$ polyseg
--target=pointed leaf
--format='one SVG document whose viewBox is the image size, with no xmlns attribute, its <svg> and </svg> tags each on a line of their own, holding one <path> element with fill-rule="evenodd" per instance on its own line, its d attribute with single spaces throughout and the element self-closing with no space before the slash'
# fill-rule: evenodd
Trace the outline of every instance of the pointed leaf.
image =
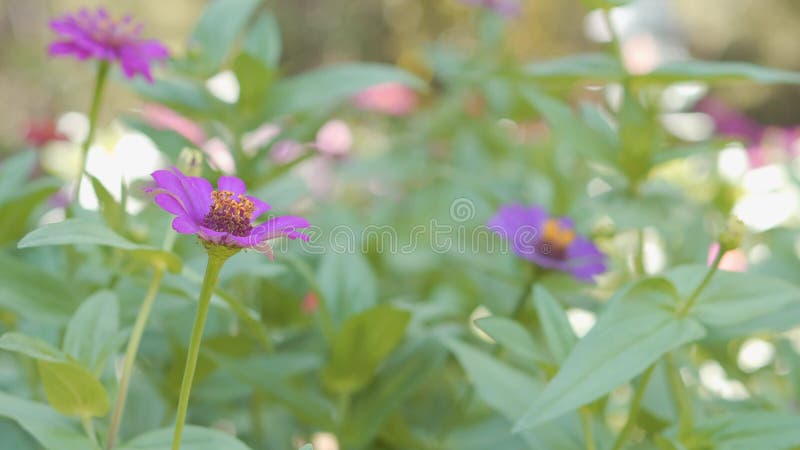
<svg viewBox="0 0 800 450">
<path fill-rule="evenodd" d="M 8 332 L 0 337 L 0 348 L 5 350 L 22 354 L 35 359 L 54 362 L 66 362 L 67 358 L 65 354 L 45 341 L 38 338 L 21 333 L 15 332 Z"/>
<path fill-rule="evenodd" d="M 534 289 L 533 295 L 536 308 L 547 346 L 551 354 L 557 362 L 562 363 L 578 341 L 563 309 L 559 302 L 543 286 L 537 285 Z"/>
<path fill-rule="evenodd" d="M 117 296 L 111 291 L 100 291 L 88 298 L 79 308 L 68 324 L 63 343 L 63 350 L 92 371 L 105 362 L 100 359 L 108 343 L 114 341 L 119 328 L 119 306 Z"/>
<path fill-rule="evenodd" d="M 246 445 L 229 434 L 219 430 L 188 425 L 184 429 L 180 449 L 185 450 L 251 450 Z M 172 449 L 174 427 L 169 427 L 149 432 L 134 438 L 121 446 L 116 447 L 120 450 L 168 450 Z"/>
<path fill-rule="evenodd" d="M 689 342 L 702 338 L 705 334 L 704 328 L 694 319 L 687 317 L 680 318 L 675 314 L 676 294 L 670 283 L 663 279 L 646 279 L 621 292 L 612 302 L 589 333 L 580 340 L 564 362 L 560 370 L 516 425 L 515 430 L 524 430 L 572 411 L 606 394 L 618 386 L 631 380 L 664 354 Z"/>
<path fill-rule="evenodd" d="M 102 417 L 108 412 L 110 405 L 108 394 L 103 386 L 88 370 L 73 362 L 54 362 L 38 359 L 37 364 L 45 395 L 49 403 L 58 411 L 66 415 L 78 417 Z"/>
<path fill-rule="evenodd" d="M 93 450 L 100 449 L 80 432 L 74 423 L 46 405 L 19 398 L 0 392 L 0 416 L 13 420 L 32 436 L 47 450 Z"/>
<path fill-rule="evenodd" d="M 528 332 L 518 323 L 510 319 L 497 316 L 490 317 L 479 319 L 475 322 L 477 326 L 485 332 L 500 345 L 504 347 L 516 357 L 525 361 L 535 361 L 539 362 L 550 363 L 551 360 L 544 350 L 536 343 Z"/>
</svg>

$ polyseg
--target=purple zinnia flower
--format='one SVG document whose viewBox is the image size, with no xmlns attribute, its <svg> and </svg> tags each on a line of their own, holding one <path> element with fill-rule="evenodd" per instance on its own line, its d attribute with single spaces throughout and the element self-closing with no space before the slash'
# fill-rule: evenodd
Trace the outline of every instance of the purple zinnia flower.
<svg viewBox="0 0 800 450">
<path fill-rule="evenodd" d="M 151 83 L 153 80 L 150 68 L 151 61 L 168 59 L 169 51 L 157 40 L 141 39 L 142 25 L 133 22 L 129 15 L 119 21 L 112 19 L 103 7 L 93 12 L 82 8 L 77 14 L 67 14 L 50 22 L 50 27 L 61 37 L 49 46 L 49 53 L 54 56 L 74 56 L 81 60 L 91 58 L 113 62 L 119 62 L 125 75 L 131 79 L 140 74 Z"/>
<path fill-rule="evenodd" d="M 155 171 L 152 175 L 156 187 L 145 189 L 149 192 L 156 194 L 154 200 L 163 210 L 176 215 L 171 225 L 178 232 L 184 234 L 195 234 L 206 243 L 235 248 L 252 248 L 260 251 L 272 259 L 272 250 L 268 241 L 283 236 L 293 239 L 308 241 L 309 236 L 296 230 L 310 226 L 307 220 L 301 217 L 289 216 L 274 217 L 259 225 L 254 225 L 253 221 L 270 208 L 268 204 L 257 198 L 246 195 L 245 183 L 241 179 L 231 176 L 221 176 L 218 181 L 218 189 L 214 190 L 209 181 L 200 177 L 186 176 L 176 168 Z"/>
<path fill-rule="evenodd" d="M 589 239 L 576 234 L 573 222 L 568 218 L 551 218 L 544 209 L 537 206 L 526 207 L 518 204 L 503 206 L 488 222 L 489 229 L 510 242 L 513 250 L 517 255 L 544 268 L 566 272 L 583 281 L 591 281 L 593 277 L 606 271 L 605 256 Z"/>
<path fill-rule="evenodd" d="M 521 4 L 520 0 L 460 0 L 461 3 L 469 5 L 482 7 L 493 11 L 498 14 L 508 18 L 513 18 L 519 15 L 521 11 Z"/>
</svg>

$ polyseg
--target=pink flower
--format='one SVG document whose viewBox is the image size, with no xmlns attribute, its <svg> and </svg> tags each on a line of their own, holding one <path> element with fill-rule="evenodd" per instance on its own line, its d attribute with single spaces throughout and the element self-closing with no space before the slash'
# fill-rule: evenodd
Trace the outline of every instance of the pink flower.
<svg viewBox="0 0 800 450">
<path fill-rule="evenodd" d="M 245 133 L 242 138 L 242 148 L 245 153 L 251 156 L 255 155 L 260 149 L 274 140 L 281 132 L 281 126 L 268 122 L 263 124 L 256 129 L 248 133 Z"/>
<path fill-rule="evenodd" d="M 206 141 L 206 134 L 202 127 L 193 121 L 181 115 L 169 108 L 165 106 L 157 104 L 148 104 L 144 106 L 143 117 L 147 124 L 159 130 L 171 130 L 182 136 L 199 148 Z"/>
<path fill-rule="evenodd" d="M 402 116 L 410 113 L 418 106 L 418 101 L 416 93 L 408 87 L 399 83 L 390 82 L 376 85 L 364 90 L 355 96 L 354 103 L 357 107 L 369 111 L 374 111 L 397 116 Z"/>
<path fill-rule="evenodd" d="M 320 153 L 331 156 L 343 156 L 349 153 L 353 143 L 353 139 L 351 131 L 347 124 L 340 120 L 331 120 L 323 125 L 316 134 L 316 146 Z"/>
<path fill-rule="evenodd" d="M 52 141 L 64 141 L 68 140 L 67 136 L 63 133 L 57 130 L 57 126 L 55 121 L 51 119 L 45 119 L 47 120 L 33 121 L 29 122 L 25 134 L 25 141 L 29 144 L 35 147 L 41 147 Z"/>
<path fill-rule="evenodd" d="M 311 314 L 315 312 L 319 305 L 319 297 L 313 292 L 308 292 L 302 301 L 301 306 L 302 311 L 306 314 Z"/>
<path fill-rule="evenodd" d="M 92 12 L 84 8 L 76 14 L 67 14 L 50 22 L 50 28 L 59 35 L 59 39 L 49 46 L 49 54 L 55 56 L 73 56 L 81 60 L 91 59 L 119 62 L 126 77 L 133 79 L 137 74 L 141 74 L 149 83 L 153 81 L 150 66 L 152 61 L 165 60 L 169 57 L 169 52 L 159 41 L 140 38 L 143 26 L 133 22 L 130 16 L 126 16 L 121 20 L 113 20 L 103 7 Z"/>
<path fill-rule="evenodd" d="M 722 258 L 719 265 L 719 269 L 722 270 L 736 272 L 745 272 L 748 268 L 748 261 L 746 256 L 742 250 L 738 249 L 734 249 L 725 253 Z M 719 244 L 715 242 L 709 247 L 707 265 L 711 265 L 719 250 Z"/>
</svg>

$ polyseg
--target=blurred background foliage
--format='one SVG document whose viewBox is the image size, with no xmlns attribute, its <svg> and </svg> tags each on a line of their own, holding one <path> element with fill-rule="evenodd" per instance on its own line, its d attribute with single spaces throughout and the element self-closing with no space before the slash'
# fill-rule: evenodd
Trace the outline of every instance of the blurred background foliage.
<svg viewBox="0 0 800 450">
<path fill-rule="evenodd" d="M 335 61 L 373 61 L 395 63 L 420 72 L 416 56 L 425 43 L 436 42 L 467 49 L 476 47 L 472 10 L 453 0 L 294 0 L 269 2 L 280 24 L 284 43 L 282 71 L 293 73 Z M 699 59 L 745 61 L 792 70 L 800 70 L 800 53 L 795 50 L 800 37 L 800 3 L 793 0 L 704 0 L 647 0 L 636 3 L 637 17 L 620 18 L 621 31 L 639 54 L 645 54 L 648 46 L 656 46 L 665 58 L 687 53 Z M 60 112 L 85 109 L 85 92 L 90 89 L 93 72 L 75 69 L 75 61 L 47 59 L 45 49 L 52 36 L 50 30 L 41 25 L 60 12 L 103 3 L 97 0 L 1 0 L 0 6 L 0 87 L 0 145 L 6 146 L 20 143 L 29 120 L 53 115 Z M 592 49 L 598 46 L 585 36 L 591 21 L 580 2 L 556 0 L 538 0 L 525 3 L 521 17 L 511 22 L 504 47 L 522 61 L 534 61 Z M 170 0 L 168 9 L 161 0 L 120 0 L 106 6 L 115 14 L 130 13 L 147 25 L 146 35 L 159 38 L 179 54 L 184 50 L 183 43 L 207 2 L 202 0 Z M 800 123 L 800 90 L 796 87 L 779 85 L 721 89 L 719 94 L 735 107 L 766 123 L 784 125 Z M 115 85 L 103 112 L 107 118 L 139 104 L 128 90 Z"/>
</svg>

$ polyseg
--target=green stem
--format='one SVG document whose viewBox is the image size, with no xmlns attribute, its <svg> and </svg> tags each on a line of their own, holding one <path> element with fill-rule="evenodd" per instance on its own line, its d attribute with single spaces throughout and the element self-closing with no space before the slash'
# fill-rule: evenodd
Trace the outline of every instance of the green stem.
<svg viewBox="0 0 800 450">
<path fill-rule="evenodd" d="M 675 365 L 674 358 L 669 353 L 665 359 L 669 385 L 678 410 L 679 424 L 679 436 L 692 428 L 693 418 L 693 412 L 690 399 L 685 385 L 680 375 L 679 368 Z"/>
<path fill-rule="evenodd" d="M 636 252 L 634 256 L 634 268 L 637 275 L 642 276 L 646 275 L 645 271 L 644 258 L 645 236 L 645 232 L 643 228 L 637 229 L 637 243 Z"/>
<path fill-rule="evenodd" d="M 80 158 L 80 171 L 78 177 L 73 200 L 77 206 L 79 200 L 80 188 L 85 171 L 87 156 L 92 143 L 97 126 L 97 120 L 102 96 L 110 65 L 109 61 L 101 61 L 98 66 L 94 89 L 89 114 L 89 127 L 87 135 L 82 145 Z"/>
<path fill-rule="evenodd" d="M 155 299 L 163 277 L 165 269 L 162 265 L 155 269 L 152 280 L 141 306 L 130 337 L 126 351 L 124 364 L 115 406 L 110 423 L 106 445 L 106 449 L 109 450 L 114 447 L 116 438 L 121 422 L 133 369 L 141 340 Z"/>
<path fill-rule="evenodd" d="M 720 245 L 720 247 L 709 269 L 700 284 L 699 284 L 688 298 L 684 305 L 679 309 L 678 314 L 682 316 L 686 315 L 692 307 L 701 293 L 707 286 L 718 269 L 720 263 L 725 252 Z"/>
<path fill-rule="evenodd" d="M 586 444 L 586 450 L 595 450 L 597 449 L 593 435 L 592 426 L 592 416 L 590 411 L 586 408 L 580 408 L 579 411 L 581 419 L 585 442 Z"/>
<path fill-rule="evenodd" d="M 179 450 L 188 408 L 190 394 L 200 348 L 204 328 L 209 309 L 212 296 L 221 269 L 227 257 L 215 252 L 209 251 L 208 261 L 198 302 L 198 306 L 192 331 L 183 378 L 180 391 L 172 450 Z"/>
<path fill-rule="evenodd" d="M 620 450 L 635 426 L 643 397 L 652 374 L 656 365 L 654 362 L 642 375 L 638 384 L 631 403 L 627 420 L 623 428 L 617 438 L 611 450 Z"/>
<path fill-rule="evenodd" d="M 530 271 L 519 297 L 518 298 L 513 309 L 510 317 L 513 319 L 519 319 L 519 317 L 523 311 L 533 286 L 538 274 L 537 266 L 530 264 Z"/>
<path fill-rule="evenodd" d="M 85 415 L 81 417 L 81 423 L 85 432 L 89 438 L 94 444 L 98 444 L 97 437 L 94 429 L 94 425 L 91 416 Z"/>
</svg>

